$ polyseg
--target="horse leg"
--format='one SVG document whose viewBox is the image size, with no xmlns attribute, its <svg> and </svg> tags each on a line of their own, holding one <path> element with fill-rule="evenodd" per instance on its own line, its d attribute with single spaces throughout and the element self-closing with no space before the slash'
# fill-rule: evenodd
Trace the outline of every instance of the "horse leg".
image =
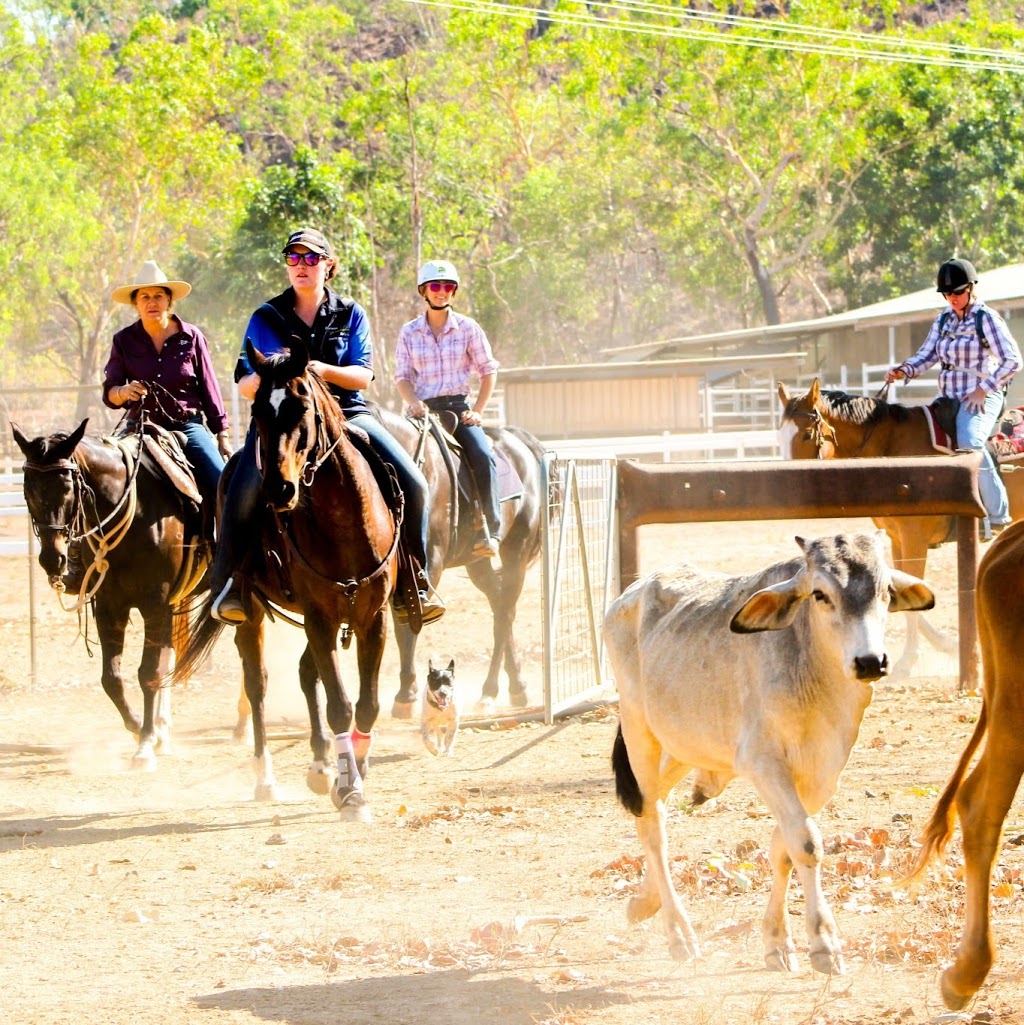
<svg viewBox="0 0 1024 1025">
<path fill-rule="evenodd" d="M 161 603 L 143 613 L 145 635 L 142 656 L 138 672 L 138 680 L 144 696 L 145 705 L 144 726 L 139 747 L 133 759 L 133 766 L 149 769 L 155 768 L 155 752 L 162 749 L 166 753 L 170 753 L 171 737 L 170 693 L 167 678 L 171 669 L 172 645 L 172 617 L 170 608 Z"/>
<path fill-rule="evenodd" d="M 502 552 L 502 572 L 497 572 L 489 560 L 478 560 L 466 566 L 467 573 L 474 584 L 487 598 L 491 609 L 493 625 L 493 644 L 491 657 L 478 708 L 488 709 L 495 703 L 499 689 L 499 671 L 504 661 L 509 680 L 510 703 L 517 707 L 523 707 L 526 703 L 525 684 L 521 677 L 518 657 L 515 649 L 512 631 L 517 602 L 525 579 L 525 568 L 519 560 Z"/>
<path fill-rule="evenodd" d="M 254 799 L 258 801 L 272 801 L 278 799 L 277 783 L 273 771 L 272 757 L 266 743 L 265 708 L 264 704 L 267 685 L 267 673 L 263 655 L 264 630 L 262 613 L 258 612 L 250 620 L 235 627 L 235 644 L 242 663 L 245 693 L 251 709 L 252 718 L 254 765 L 256 776 Z"/>
<path fill-rule="evenodd" d="M 324 690 L 320 685 L 319 673 L 308 643 L 299 661 L 299 680 L 306 701 L 311 727 L 310 742 L 313 760 L 307 769 L 307 786 L 313 792 L 320 795 L 328 795 L 335 784 L 337 773 L 333 757 L 333 735 L 327 731 L 325 720 Z"/>
<path fill-rule="evenodd" d="M 101 680 L 104 691 L 113 703 L 120 715 L 126 729 L 137 737 L 142 733 L 142 724 L 130 706 L 125 693 L 123 676 L 121 672 L 125 633 L 128 619 L 128 609 L 111 609 L 107 603 L 97 601 L 95 607 L 96 625 L 102 653 L 102 669 Z"/>
<path fill-rule="evenodd" d="M 355 707 L 354 752 L 359 770 L 364 777 L 368 774 L 370 749 L 372 744 L 372 732 L 379 714 L 378 688 L 379 674 L 386 638 L 386 618 L 383 612 L 374 617 L 369 626 L 357 637 L 357 664 L 360 681 L 359 695 Z"/>
<path fill-rule="evenodd" d="M 394 634 L 400 657 L 400 688 L 394 700 L 391 714 L 393 718 L 407 720 L 413 718 L 418 690 L 415 657 L 416 646 L 418 637 L 409 627 L 407 623 L 403 623 L 393 620 Z"/>
<path fill-rule="evenodd" d="M 338 623 L 333 622 L 320 610 L 306 609 L 305 614 L 305 628 L 308 646 L 322 682 L 326 699 L 326 715 L 328 724 L 335 735 L 335 751 L 337 759 L 338 777 L 330 795 L 343 820 L 368 822 L 372 816 L 363 791 L 363 781 L 352 734 L 353 708 L 341 682 L 337 650 Z M 357 637 L 361 665 L 362 659 L 362 641 Z M 384 613 L 378 614 L 382 622 Z"/>
<path fill-rule="evenodd" d="M 252 723 L 252 710 L 246 693 L 243 674 L 237 705 L 237 721 L 232 733 L 232 738 L 235 743 L 242 743 L 252 739 L 253 728 Z"/>
</svg>

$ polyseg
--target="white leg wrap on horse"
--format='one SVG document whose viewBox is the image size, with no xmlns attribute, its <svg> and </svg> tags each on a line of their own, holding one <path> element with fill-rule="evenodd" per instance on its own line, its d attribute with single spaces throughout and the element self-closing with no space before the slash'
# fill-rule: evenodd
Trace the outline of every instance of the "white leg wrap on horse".
<svg viewBox="0 0 1024 1025">
<path fill-rule="evenodd" d="M 361 789 L 362 781 L 357 767 L 350 734 L 346 732 L 335 736 L 335 751 L 337 756 L 339 777 L 338 784 L 339 789 L 356 788 Z"/>
</svg>

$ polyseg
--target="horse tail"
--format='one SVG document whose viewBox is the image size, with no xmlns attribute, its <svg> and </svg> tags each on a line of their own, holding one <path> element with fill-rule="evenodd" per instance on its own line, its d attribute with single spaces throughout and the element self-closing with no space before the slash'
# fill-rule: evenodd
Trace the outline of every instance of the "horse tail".
<svg viewBox="0 0 1024 1025">
<path fill-rule="evenodd" d="M 636 817 L 640 817 L 643 812 L 643 796 L 640 790 L 630 762 L 620 722 L 615 739 L 612 754 L 612 765 L 615 777 L 616 793 L 624 808 Z"/>
<path fill-rule="evenodd" d="M 183 683 L 189 680 L 208 658 L 225 625 L 213 618 L 210 612 L 216 596 L 208 593 L 199 603 L 185 603 L 177 615 L 181 616 L 185 624 L 185 641 L 183 649 L 176 659 L 172 679 L 173 683 Z"/>
<path fill-rule="evenodd" d="M 933 858 L 941 857 L 952 835 L 956 814 L 954 803 L 969 765 L 987 729 L 987 718 L 986 703 L 984 699 L 975 729 L 951 777 L 939 798 L 921 838 L 921 848 L 908 874 L 900 881 L 900 885 L 910 884 L 919 878 Z"/>
</svg>

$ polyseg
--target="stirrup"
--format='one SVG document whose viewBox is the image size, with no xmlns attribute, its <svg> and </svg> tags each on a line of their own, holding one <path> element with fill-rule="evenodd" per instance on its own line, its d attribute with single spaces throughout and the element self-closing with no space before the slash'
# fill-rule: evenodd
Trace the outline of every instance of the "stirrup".
<svg viewBox="0 0 1024 1025">
<path fill-rule="evenodd" d="M 213 618 L 227 625 L 238 625 L 248 621 L 248 616 L 241 595 L 234 587 L 234 576 L 228 578 L 227 582 L 211 606 L 210 613 Z"/>
</svg>

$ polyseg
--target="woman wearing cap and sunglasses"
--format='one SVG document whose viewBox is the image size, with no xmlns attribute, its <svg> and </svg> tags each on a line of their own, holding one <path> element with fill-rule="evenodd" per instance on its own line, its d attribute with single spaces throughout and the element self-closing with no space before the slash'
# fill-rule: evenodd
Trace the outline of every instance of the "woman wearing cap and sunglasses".
<svg viewBox="0 0 1024 1025">
<path fill-rule="evenodd" d="M 418 582 L 424 623 L 439 619 L 446 609 L 427 578 L 428 483 L 412 459 L 369 410 L 361 391 L 374 379 L 369 322 L 364 309 L 352 299 L 342 297 L 327 287 L 327 282 L 334 277 L 337 265 L 330 243 L 321 232 L 305 228 L 291 233 L 282 251 L 290 287 L 258 308 L 249 320 L 234 375 L 243 396 L 254 398 L 260 379 L 250 366 L 244 344 L 246 338 L 265 356 L 287 349 L 293 336 L 302 337 L 310 354 L 309 367 L 323 378 L 346 416 L 366 432 L 376 452 L 394 467 L 404 496 L 403 542 L 422 568 Z M 218 548 L 211 574 L 211 591 L 217 596 L 210 612 L 222 622 L 236 624 L 248 619 L 239 584 L 249 525 L 258 500 L 260 480 L 256 462 L 256 432 L 250 429 L 225 497 Z M 396 613 L 401 617 L 404 611 L 396 605 Z"/>
<path fill-rule="evenodd" d="M 983 537 L 987 540 L 1010 522 L 1007 493 L 986 443 L 1002 410 L 1005 386 L 1022 367 L 1021 351 L 1003 319 L 975 296 L 977 275 L 972 263 L 963 259 L 949 259 L 938 268 L 937 289 L 949 304 L 935 319 L 923 344 L 914 356 L 888 371 L 885 379 L 888 384 L 898 379 L 916 377 L 938 362 L 941 366 L 938 384 L 940 395 L 957 401 L 956 440 L 958 448 L 982 451 L 983 459 L 979 477 L 980 496 L 988 514 L 983 525 Z"/>
<path fill-rule="evenodd" d="M 204 529 L 212 539 L 217 487 L 225 459 L 231 454 L 226 411 L 211 359 L 207 339 L 199 328 L 182 320 L 173 312 L 174 302 L 192 292 L 189 282 L 168 279 L 154 261 L 145 261 L 134 282 L 114 288 L 111 299 L 134 307 L 139 319 L 114 335 L 102 386 L 103 401 L 109 408 L 129 408 L 129 417 L 137 418 L 144 405 L 147 420 L 185 435 L 184 455 L 193 469 L 208 515 L 204 515 Z"/>
</svg>

